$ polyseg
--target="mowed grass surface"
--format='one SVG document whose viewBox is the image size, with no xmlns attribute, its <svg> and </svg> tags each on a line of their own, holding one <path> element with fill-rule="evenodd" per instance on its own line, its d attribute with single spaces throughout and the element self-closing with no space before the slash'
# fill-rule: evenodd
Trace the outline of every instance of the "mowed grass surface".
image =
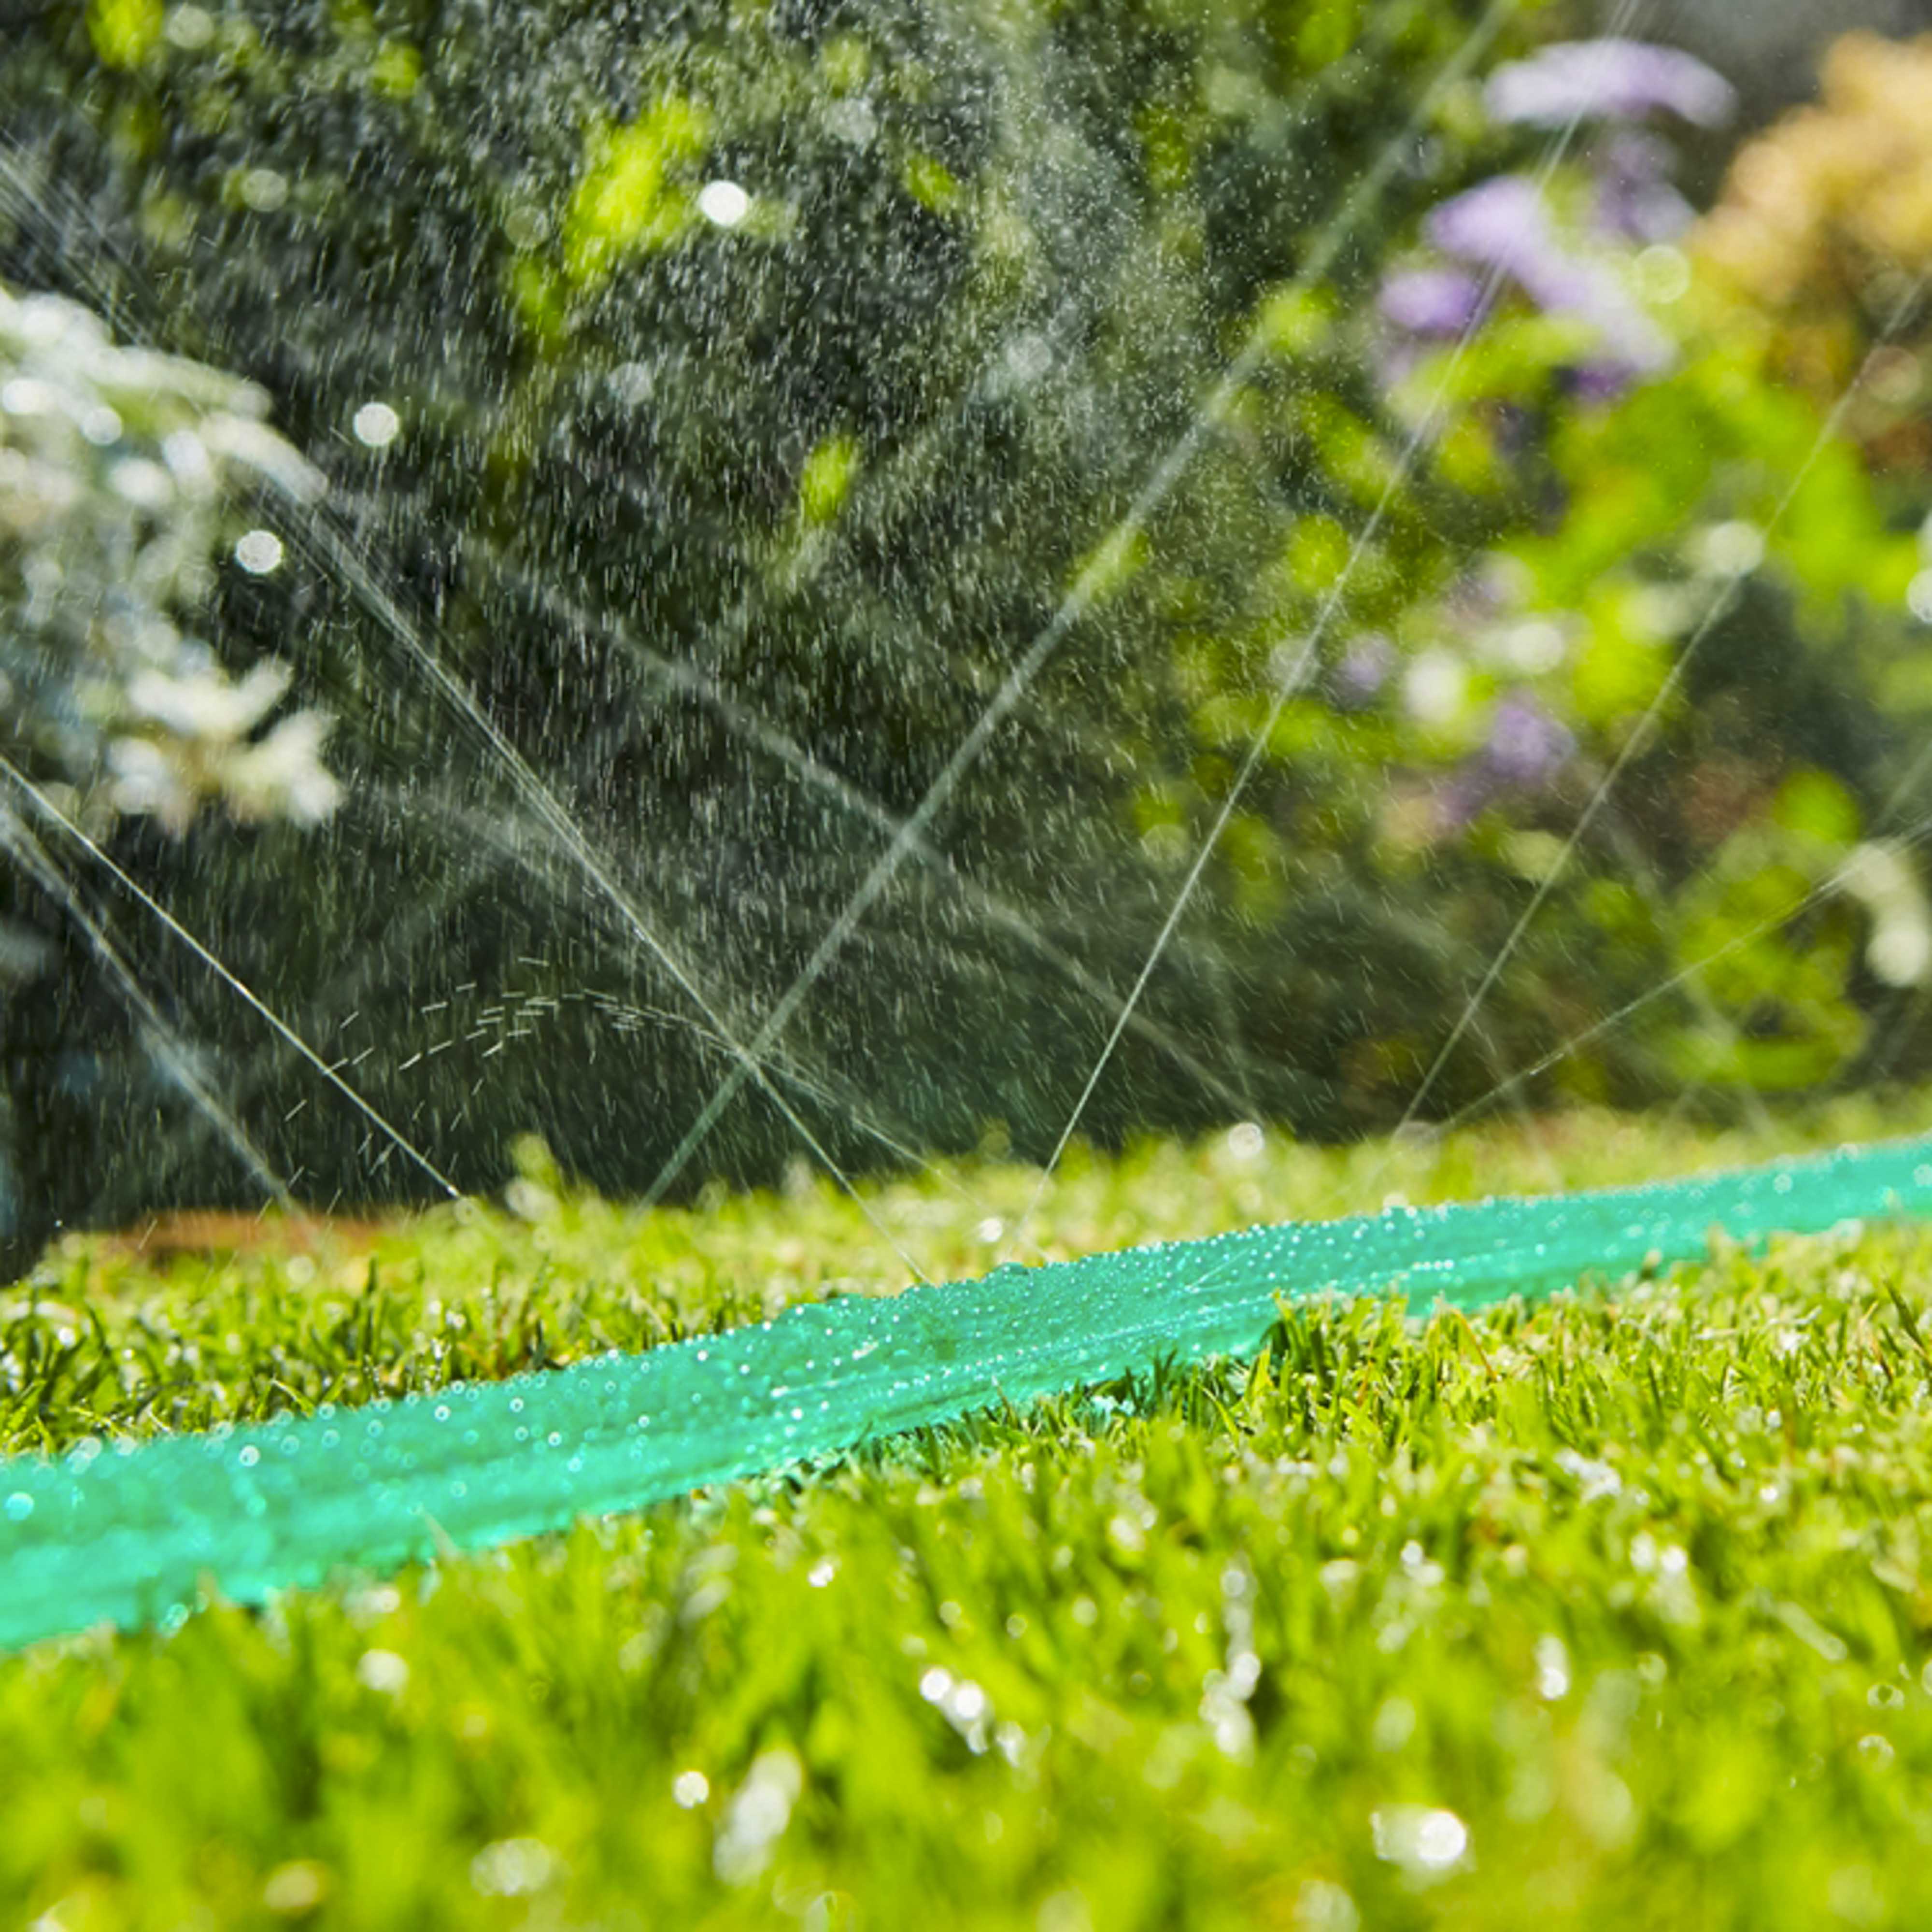
<svg viewBox="0 0 1932 1932">
<path fill-rule="evenodd" d="M 1932 1912 L 1932 1234 L 1875 1228 L 1464 1320 L 1368 1303 L 1295 1315 L 1266 1359 L 1113 1387 L 491 1554 L 284 1599 L 266 1614 L 213 1606 L 171 1636 L 98 1632 L 0 1660 L 0 1922 L 117 1925 L 1114 1927 L 1925 1926 Z M 567 1196 L 532 1158 L 506 1212 L 473 1205 L 384 1228 L 214 1229 L 249 1251 L 227 1257 L 74 1240 L 0 1298 L 0 1445 L 36 1450 L 492 1376 L 751 1318 L 800 1297 L 899 1286 L 896 1240 L 936 1274 L 976 1271 L 1032 1192 L 1031 1176 L 989 1162 L 874 1193 L 874 1226 L 824 1190 L 644 1216 Z M 1037 1232 L 1052 1253 L 1409 1198 L 1635 1180 L 1774 1151 L 1771 1140 L 1589 1117 L 1344 1154 L 1226 1140 L 1081 1162 L 1047 1196 Z M 1780 1127 L 1779 1148 L 1923 1125 L 1924 1102 Z"/>
</svg>

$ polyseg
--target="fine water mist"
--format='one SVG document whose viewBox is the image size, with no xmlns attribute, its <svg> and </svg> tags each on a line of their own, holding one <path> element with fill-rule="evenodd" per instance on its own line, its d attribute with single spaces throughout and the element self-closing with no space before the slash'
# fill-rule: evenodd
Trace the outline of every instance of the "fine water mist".
<svg viewBox="0 0 1932 1932">
<path fill-rule="evenodd" d="M 98 381 L 232 383 L 148 434 L 136 401 L 69 440 L 136 546 L 185 530 L 148 604 L 228 707 L 105 725 L 44 613 L 124 648 L 122 554 L 0 522 L 1 666 L 20 698 L 0 821 L 8 1231 L 22 1261 L 56 1222 L 122 1222 L 172 1203 L 352 1204 L 494 1189 L 527 1133 L 586 1184 L 647 1200 L 816 1170 L 838 1180 L 980 1148 L 1052 1166 L 1072 1142 L 1258 1122 L 1325 1138 L 1578 1100 L 1734 1111 L 1918 1069 L 1932 932 L 1918 877 L 1928 469 L 1911 440 L 1922 266 L 1901 256 L 1858 286 L 1833 367 L 1793 379 L 1777 291 L 1754 274 L 1749 176 L 1711 166 L 1755 110 L 1627 5 L 1602 37 L 1510 1 L 1292 10 L 798 5 L 724 22 L 677 6 L 100 4 L 16 14 L 0 87 L 0 283 L 41 330 L 0 373 L 0 454 L 40 449 L 58 358 L 85 338 Z M 230 466 L 203 490 L 181 466 L 190 434 Z M 225 454 L 215 418 L 249 424 L 250 462 Z"/>
</svg>

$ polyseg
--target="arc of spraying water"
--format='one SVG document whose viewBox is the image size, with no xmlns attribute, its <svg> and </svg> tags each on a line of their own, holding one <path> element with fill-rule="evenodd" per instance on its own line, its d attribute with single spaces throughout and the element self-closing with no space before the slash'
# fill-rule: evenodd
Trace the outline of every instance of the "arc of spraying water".
<svg viewBox="0 0 1932 1932">
<path fill-rule="evenodd" d="M 782 1054 L 767 1063 L 773 1077 L 828 1111 L 842 1108 L 889 1156 L 920 1172 L 984 1217 L 992 1214 L 990 1204 L 950 1172 L 919 1152 L 911 1130 L 889 1114 L 881 1118 L 877 1102 L 865 1102 L 848 1082 L 832 1085 Z M 574 1000 L 585 1004 L 620 1030 L 640 1022 L 686 1034 L 715 1052 L 723 1046 L 702 1019 L 689 1011 L 640 1005 L 606 991 L 584 988 L 537 998 L 514 994 L 503 995 L 512 1006 L 524 1005 L 523 1018 L 533 1017 L 532 1010 Z M 512 866 L 530 866 L 532 856 L 519 844 L 509 841 L 499 819 L 446 806 L 444 814 L 464 832 L 466 856 L 494 846 Z M 368 969 L 354 962 L 322 996 L 326 1000 L 344 989 L 351 996 L 371 977 Z M 446 904 L 434 900 L 412 907 L 407 931 L 418 937 L 433 926 Z M 350 802 L 383 802 L 386 794 L 360 787 Z M 489 1060 L 511 1040 L 526 1036 L 511 1030 L 481 1056 Z M 365 1048 L 362 1054 L 332 1063 L 337 1070 L 359 1064 L 373 1048 Z M 408 794 L 410 806 L 420 814 L 424 794 Z M 547 968 L 550 962 L 527 958 L 519 963 Z M 424 1057 L 420 1052 L 402 1063 L 404 1071 Z"/>
<path fill-rule="evenodd" d="M 1100 594 L 1108 578 L 1106 560 L 1140 536 L 1266 355 L 1269 339 L 1258 321 L 1182 433 L 1138 491 L 1128 510 L 1000 684 L 976 721 L 749 1042 L 752 1057 L 764 1053 L 780 1034 L 946 803 L 986 744 Z M 1443 95 L 1473 68 L 1521 0 L 1492 0 L 1471 32 L 1425 89 L 1412 112 L 1327 226 L 1289 289 L 1306 293 L 1325 276 L 1358 220 L 1378 202 L 1426 118 Z M 661 1198 L 740 1089 L 745 1076 L 734 1069 L 688 1129 L 644 1198 Z"/>
<path fill-rule="evenodd" d="M 124 1003 L 138 1015 L 148 1031 L 151 1050 L 158 1049 L 168 1073 L 220 1134 L 264 1192 L 286 1213 L 297 1211 L 289 1187 L 236 1114 L 208 1085 L 195 1068 L 193 1052 L 178 1029 L 162 1014 L 106 929 L 86 905 L 73 882 L 56 866 L 44 847 L 10 808 L 0 803 L 0 850 L 23 868 L 40 890 L 54 900 L 86 939 L 92 951 L 106 968 Z"/>
<path fill-rule="evenodd" d="M 1714 598 L 1598 784 L 1478 984 L 1468 997 L 1448 1037 L 1435 1056 L 1403 1113 L 1397 1132 L 1413 1124 L 1452 1054 L 1457 1048 L 1622 778 L 1649 739 L 1664 710 L 1676 693 L 1700 646 L 1736 603 L 1739 580 L 1733 579 Z M 1915 278 L 1892 311 L 1873 346 L 1825 418 L 1796 472 L 1776 503 L 1765 528 L 1767 536 L 1783 521 L 1816 464 L 1836 434 L 1852 403 L 1892 339 L 1920 300 L 1932 276 L 1932 271 L 1923 271 Z"/>
<path fill-rule="evenodd" d="M 537 586 L 535 591 L 551 615 L 609 638 L 650 675 L 668 688 L 703 704 L 733 730 L 890 840 L 898 835 L 905 821 L 875 797 L 826 764 L 788 734 L 728 692 L 701 670 L 656 650 L 616 620 L 597 616 L 550 586 Z M 1118 992 L 1052 940 L 1023 910 L 970 878 L 944 851 L 921 836 L 910 847 L 911 858 L 944 880 L 986 923 L 1010 934 L 1114 1018 L 1125 1012 L 1130 1025 L 1208 1091 L 1238 1110 L 1247 1108 L 1248 1099 L 1201 1060 L 1170 1029 L 1131 1010 Z"/>
<path fill-rule="evenodd" d="M 427 683 L 510 776 L 517 794 L 565 855 L 616 910 L 634 939 L 645 946 L 708 1022 L 737 1064 L 734 1094 L 746 1078 L 752 1079 L 813 1154 L 858 1204 L 916 1278 L 926 1280 L 925 1271 L 877 1220 L 862 1196 L 799 1112 L 775 1086 L 700 986 L 695 976 L 656 932 L 604 856 L 598 851 L 550 787 L 482 708 L 472 692 L 452 672 L 379 582 L 350 541 L 319 512 L 295 536 L 294 548 L 312 553 L 319 545 Z M 33 218 L 40 214 L 39 204 L 10 152 L 16 144 L 0 136 L 0 184 L 16 208 Z M 242 982 L 169 915 L 168 927 L 238 990 Z M 454 1196 L 459 1191 L 394 1129 L 385 1123 L 392 1144 L 404 1147 Z M 305 1057 L 326 1073 L 326 1064 L 304 1045 Z M 160 910 L 148 895 L 140 894 L 151 910 Z M 376 1119 L 373 1109 L 357 1095 L 358 1105 Z M 298 1036 L 277 1019 L 292 1040 Z M 139 892 L 124 873 L 123 882 Z"/>
<path fill-rule="evenodd" d="M 748 1046 L 702 986 L 695 974 L 648 919 L 638 898 L 619 878 L 614 863 L 596 846 L 556 794 L 377 580 L 352 542 L 325 515 L 316 515 L 298 542 L 318 545 L 328 564 L 341 571 L 367 608 L 459 723 L 482 742 L 543 829 L 704 1018 L 734 1062 L 733 1094 L 749 1079 L 778 1112 L 806 1148 L 850 1198 L 916 1279 L 929 1280 L 924 1269 L 878 1217 L 862 1193 L 792 1102 L 779 1090 L 763 1064 L 764 1048 Z"/>
<path fill-rule="evenodd" d="M 1505 275 L 1500 264 L 1489 267 L 1425 411 L 1412 428 L 1366 521 L 1352 542 L 1348 553 L 1288 668 L 1278 678 L 1261 728 L 1251 736 L 1243 759 L 1194 856 L 1129 994 L 1126 1012 L 1137 1006 L 1165 952 L 1240 799 L 1253 777 L 1289 699 L 1304 682 L 1337 616 L 1361 562 L 1378 536 L 1397 494 L 1403 488 L 1426 448 L 1434 444 L 1449 413 L 1457 373 L 1499 294 Z M 1042 1171 L 1018 1228 L 1023 1235 L 1118 1045 L 1124 1027 L 1124 1016 L 1112 1031 L 1086 1080 Z M 1581 104 L 1548 139 L 1538 170 L 1538 186 L 1546 188 L 1573 141 L 1585 116 Z M 1646 0 L 1624 0 L 1612 22 L 1612 34 L 1626 32 Z"/>
<path fill-rule="evenodd" d="M 1656 982 L 1549 1049 L 1435 1124 L 1444 1132 L 1472 1119 L 1503 1094 L 1520 1092 L 1523 1084 L 1618 1028 L 1623 1022 L 1678 988 L 1692 987 L 1708 970 L 1843 890 L 1850 863 L 1849 860 L 1837 866 L 1790 904 L 1742 928 L 1713 949 L 1662 976 Z M 1932 839 L 1932 816 L 1892 835 L 1903 845 L 1918 846 Z M 1928 751 L 1932 751 L 1932 736 L 1928 736 Z"/>
<path fill-rule="evenodd" d="M 460 1190 L 428 1156 L 322 1058 L 312 1046 L 59 808 L 4 754 L 0 754 L 0 772 L 23 794 L 33 811 L 74 844 L 250 1007 L 396 1148 L 402 1151 L 452 1199 L 460 1198 Z"/>
</svg>

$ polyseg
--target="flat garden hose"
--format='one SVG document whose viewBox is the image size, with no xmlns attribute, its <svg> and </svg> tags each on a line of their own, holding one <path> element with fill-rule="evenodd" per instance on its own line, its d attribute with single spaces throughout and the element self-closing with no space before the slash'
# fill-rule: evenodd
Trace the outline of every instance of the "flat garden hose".
<svg viewBox="0 0 1932 1932">
<path fill-rule="evenodd" d="M 1161 1244 L 874 1298 L 802 1306 L 736 1331 L 506 1380 L 136 1445 L 88 1442 L 58 1457 L 0 1460 L 0 1646 L 11 1647 L 96 1624 L 177 1622 L 206 1588 L 245 1604 L 344 1568 L 382 1569 L 448 1546 L 475 1548 L 566 1526 L 577 1516 L 632 1509 L 725 1480 L 833 1455 L 892 1433 L 1178 1361 L 1256 1352 L 1286 1306 L 1316 1296 L 1402 1294 L 1418 1310 L 1438 1301 L 1462 1309 L 1702 1256 L 1714 1231 L 1747 1244 L 1777 1232 L 1816 1232 L 1849 1220 L 1932 1212 L 1932 1137 L 1640 1186 L 1384 1213 Z"/>
</svg>

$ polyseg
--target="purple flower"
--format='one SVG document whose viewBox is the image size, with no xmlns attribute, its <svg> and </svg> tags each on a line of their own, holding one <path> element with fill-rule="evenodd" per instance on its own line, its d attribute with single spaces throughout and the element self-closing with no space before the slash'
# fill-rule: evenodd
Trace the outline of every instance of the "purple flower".
<svg viewBox="0 0 1932 1932">
<path fill-rule="evenodd" d="M 1558 775 L 1574 752 L 1576 741 L 1567 728 L 1525 696 L 1516 695 L 1502 699 L 1493 712 L 1489 740 L 1480 754 L 1463 763 L 1436 790 L 1433 801 L 1440 834 L 1444 836 L 1472 823 L 1504 792 L 1514 789 L 1534 790 L 1547 784 Z"/>
<path fill-rule="evenodd" d="M 1485 92 L 1486 105 L 1496 119 L 1508 123 L 1561 128 L 1581 119 L 1635 120 L 1659 109 L 1666 110 L 1696 125 L 1715 128 L 1727 122 L 1736 108 L 1736 90 L 1714 70 L 1682 51 L 1624 38 L 1553 44 L 1526 60 L 1506 64 L 1491 76 Z"/>
<path fill-rule="evenodd" d="M 1381 689 L 1396 665 L 1396 655 L 1388 638 L 1378 633 L 1366 633 L 1354 638 L 1334 670 L 1334 684 L 1336 699 L 1347 705 L 1367 704 Z"/>
<path fill-rule="evenodd" d="M 1384 278 L 1378 296 L 1378 306 L 1384 317 L 1399 328 L 1418 335 L 1453 338 L 1459 335 L 1478 317 L 1481 305 L 1481 290 L 1475 278 L 1460 270 L 1442 268 L 1418 268 L 1394 272 Z"/>
<path fill-rule="evenodd" d="M 1471 825 L 1486 807 L 1494 790 L 1493 784 L 1480 767 L 1471 766 L 1457 770 L 1436 788 L 1432 800 L 1435 820 L 1434 834 L 1437 838 L 1445 838 Z"/>
<path fill-rule="evenodd" d="M 1446 605 L 1464 628 L 1472 631 L 1495 622 L 1520 608 L 1528 587 L 1528 573 L 1517 560 L 1492 553 L 1484 556 L 1451 584 L 1445 598 Z"/>
<path fill-rule="evenodd" d="M 1608 359 L 1581 363 L 1569 372 L 1568 394 L 1586 404 L 1606 404 L 1617 400 L 1630 388 L 1634 371 L 1627 364 Z"/>
<path fill-rule="evenodd" d="M 1576 746 L 1570 730 L 1528 698 L 1519 695 L 1504 698 L 1496 707 L 1483 759 L 1496 779 L 1507 785 L 1533 787 L 1547 782 L 1567 764 Z"/>
<path fill-rule="evenodd" d="M 1508 274 L 1546 314 L 1574 316 L 1593 325 L 1603 338 L 1610 358 L 1641 373 L 1666 367 L 1673 355 L 1670 338 L 1652 322 L 1611 264 L 1571 253 L 1560 240 L 1538 184 L 1523 176 L 1507 175 L 1492 178 L 1437 208 L 1426 224 L 1428 238 L 1448 254 Z"/>
<path fill-rule="evenodd" d="M 1669 180 L 1670 149 L 1654 135 L 1626 130 L 1599 146 L 1590 157 L 1598 181 L 1594 225 L 1612 238 L 1645 245 L 1672 242 L 1682 234 L 1694 218 L 1694 210 Z"/>
<path fill-rule="evenodd" d="M 1436 208 L 1424 226 L 1428 238 L 1447 253 L 1481 265 L 1502 267 L 1521 280 L 1557 247 L 1541 192 L 1527 176 L 1507 174 L 1495 176 Z"/>
</svg>

